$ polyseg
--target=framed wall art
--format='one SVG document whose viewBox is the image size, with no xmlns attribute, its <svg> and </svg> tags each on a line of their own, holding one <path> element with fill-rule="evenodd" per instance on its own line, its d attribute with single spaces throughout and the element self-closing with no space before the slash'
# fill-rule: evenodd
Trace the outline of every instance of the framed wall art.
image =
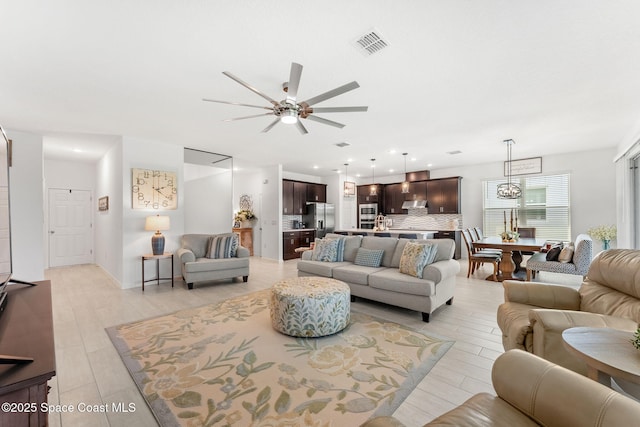
<svg viewBox="0 0 640 427">
<path fill-rule="evenodd" d="M 520 175 L 526 175 L 531 174 L 542 173 L 542 157 L 533 157 L 535 158 L 530 158 L 515 160 L 511 160 L 511 176 Z M 509 162 L 505 160 L 504 165 L 504 177 L 508 176 L 508 166 Z"/>
<path fill-rule="evenodd" d="M 105 197 L 100 197 L 98 200 L 98 210 L 101 211 L 107 211 L 109 208 L 109 197 L 107 196 L 103 196 Z"/>
</svg>

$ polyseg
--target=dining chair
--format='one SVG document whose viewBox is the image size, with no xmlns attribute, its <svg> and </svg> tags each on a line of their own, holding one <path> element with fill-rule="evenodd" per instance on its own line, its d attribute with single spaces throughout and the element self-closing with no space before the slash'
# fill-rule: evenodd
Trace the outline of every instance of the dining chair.
<svg viewBox="0 0 640 427">
<path fill-rule="evenodd" d="M 517 232 L 518 230 L 519 236 L 519 237 L 524 238 L 535 238 L 536 236 L 536 228 L 534 227 L 518 227 Z M 524 255 L 533 255 L 534 253 L 535 252 L 527 251 L 522 251 L 521 254 Z"/>
<path fill-rule="evenodd" d="M 346 235 L 348 235 L 348 232 L 344 231 L 334 231 L 333 234 Z"/>
<path fill-rule="evenodd" d="M 471 242 L 472 243 L 483 238 L 483 234 L 479 227 L 476 227 L 467 229 Z M 480 249 L 476 248 L 473 248 L 473 244 L 472 246 L 474 253 L 479 253 L 502 254 L 502 250 L 493 248 L 484 248 Z"/>
<path fill-rule="evenodd" d="M 351 233 L 351 235 L 355 235 L 368 236 L 368 233 L 367 232 L 363 232 L 355 231 Z"/>
<path fill-rule="evenodd" d="M 380 233 L 375 233 L 374 235 L 377 237 L 391 237 L 391 234 L 387 232 L 382 232 Z"/>
<path fill-rule="evenodd" d="M 482 265 L 485 263 L 489 263 L 493 265 L 493 270 L 492 277 L 494 281 L 498 281 L 497 276 L 501 254 L 484 252 L 474 252 L 470 231 L 468 230 L 462 230 L 463 240 L 464 240 L 468 255 L 468 268 L 467 279 L 473 273 Z"/>
<path fill-rule="evenodd" d="M 409 239 L 417 239 L 418 237 L 416 233 L 401 233 L 397 236 L 400 238 Z"/>
</svg>

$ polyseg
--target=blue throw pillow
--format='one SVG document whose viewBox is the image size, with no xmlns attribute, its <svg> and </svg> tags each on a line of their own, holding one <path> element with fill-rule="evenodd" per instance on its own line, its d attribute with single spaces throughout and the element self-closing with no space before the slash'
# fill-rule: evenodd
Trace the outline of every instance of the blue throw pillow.
<svg viewBox="0 0 640 427">
<path fill-rule="evenodd" d="M 359 248 L 356 255 L 354 262 L 355 266 L 356 265 L 371 267 L 379 267 L 383 258 L 384 250 L 375 250 L 363 248 Z"/>
<path fill-rule="evenodd" d="M 328 239 L 316 239 L 315 246 L 313 251 L 312 260 L 315 260 L 325 262 L 333 262 L 337 261 L 338 257 L 338 240 Z"/>
</svg>

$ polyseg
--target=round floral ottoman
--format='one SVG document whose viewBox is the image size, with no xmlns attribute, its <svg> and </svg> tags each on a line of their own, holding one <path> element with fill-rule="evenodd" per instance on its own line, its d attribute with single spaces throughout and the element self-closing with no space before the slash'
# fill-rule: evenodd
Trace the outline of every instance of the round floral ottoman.
<svg viewBox="0 0 640 427">
<path fill-rule="evenodd" d="M 282 280 L 276 283 L 271 290 L 270 301 L 270 315 L 273 328 L 287 335 L 299 337 L 321 337 L 339 332 L 349 324 L 350 316 L 350 287 L 345 283 L 334 279 L 319 277 L 295 277 Z"/>
</svg>

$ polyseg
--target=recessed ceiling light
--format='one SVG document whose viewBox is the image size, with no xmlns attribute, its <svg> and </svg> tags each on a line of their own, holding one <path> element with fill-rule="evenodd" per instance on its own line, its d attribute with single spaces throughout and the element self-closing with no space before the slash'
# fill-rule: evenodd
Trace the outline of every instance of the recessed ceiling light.
<svg viewBox="0 0 640 427">
<path fill-rule="evenodd" d="M 413 157 L 409 160 L 414 161 L 418 160 L 416 159 L 418 158 Z"/>
<path fill-rule="evenodd" d="M 348 162 L 352 162 L 354 160 L 352 158 L 348 158 L 347 160 Z"/>
<path fill-rule="evenodd" d="M 361 175 L 362 174 L 358 173 L 357 172 L 356 177 L 360 177 Z"/>
<path fill-rule="evenodd" d="M 76 153 L 80 153 L 84 152 L 82 150 L 78 148 L 74 148 L 72 151 Z"/>
<path fill-rule="evenodd" d="M 427 167 L 432 167 L 433 165 L 434 164 L 431 163 L 427 164 Z"/>
<path fill-rule="evenodd" d="M 389 173 L 393 173 L 394 171 L 394 169 L 389 169 Z"/>
<path fill-rule="evenodd" d="M 319 168 L 316 164 L 315 166 L 314 164 L 313 169 L 318 169 Z"/>
<path fill-rule="evenodd" d="M 396 152 L 396 150 L 394 149 L 390 149 L 389 152 L 391 154 L 395 154 Z"/>
</svg>

